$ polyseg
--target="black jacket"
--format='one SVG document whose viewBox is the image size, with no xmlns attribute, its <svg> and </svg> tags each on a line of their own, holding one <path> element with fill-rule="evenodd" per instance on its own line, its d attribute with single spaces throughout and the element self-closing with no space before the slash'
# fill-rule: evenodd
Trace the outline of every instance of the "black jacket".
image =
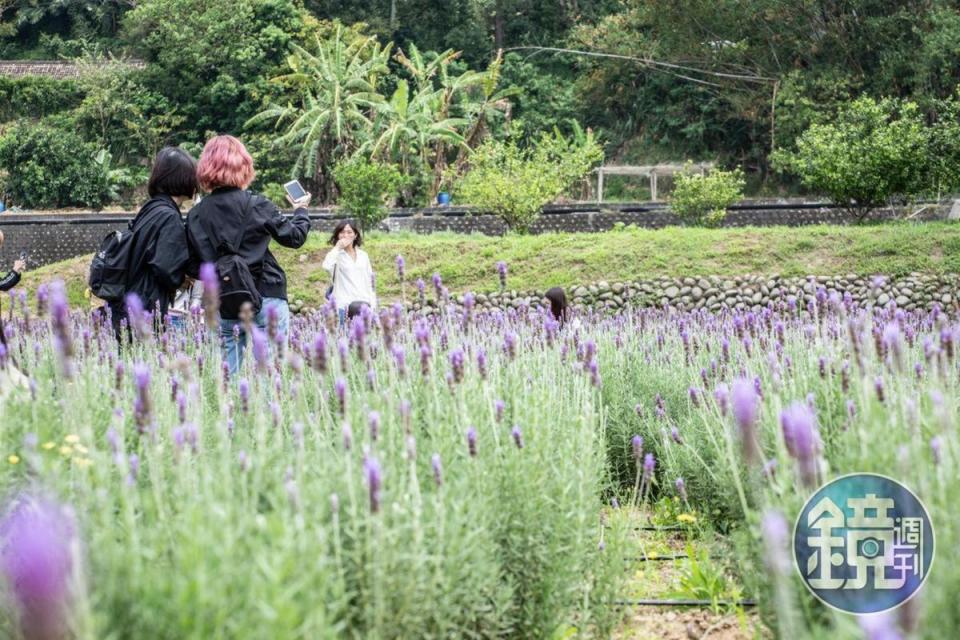
<svg viewBox="0 0 960 640">
<path fill-rule="evenodd" d="M 21 278 L 21 274 L 15 271 L 11 271 L 4 277 L 0 281 L 0 292 L 8 291 L 18 284 Z M 0 313 L 0 344 L 5 346 L 7 345 L 2 318 L 2 313 Z"/>
<path fill-rule="evenodd" d="M 159 304 L 160 317 L 166 314 L 178 287 L 182 284 L 189 259 L 189 255 L 183 221 L 179 209 L 170 196 L 162 194 L 152 198 L 144 204 L 132 223 L 131 263 L 127 276 L 126 291 L 139 296 L 146 310 L 151 311 Z M 125 316 L 125 302 L 111 304 L 115 315 Z"/>
<path fill-rule="evenodd" d="M 305 209 L 297 209 L 292 218 L 285 217 L 278 207 L 265 197 L 235 188 L 219 188 L 206 197 L 189 212 L 187 219 L 187 237 L 191 255 L 190 275 L 197 277 L 200 264 L 216 262 L 220 254 L 218 249 L 225 243 L 235 247 L 240 231 L 239 224 L 242 216 L 247 216 L 243 226 L 242 238 L 236 252 L 245 261 L 258 285 L 258 289 L 263 297 L 287 299 L 286 276 L 269 249 L 271 239 L 288 248 L 298 248 L 305 243 L 310 227 L 310 222 Z M 247 214 L 243 213 L 249 203 Z"/>
<path fill-rule="evenodd" d="M 4 277 L 0 281 L 0 292 L 4 292 L 10 290 L 20 282 L 21 274 L 15 271 L 11 271 Z"/>
</svg>

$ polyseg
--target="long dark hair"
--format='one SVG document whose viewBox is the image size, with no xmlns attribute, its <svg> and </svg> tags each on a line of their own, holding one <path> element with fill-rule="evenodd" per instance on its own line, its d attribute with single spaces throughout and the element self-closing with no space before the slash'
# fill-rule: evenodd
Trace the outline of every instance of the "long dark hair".
<svg viewBox="0 0 960 640">
<path fill-rule="evenodd" d="M 570 312 L 565 291 L 559 287 L 555 287 L 548 290 L 545 295 L 550 304 L 550 310 L 554 318 L 563 326 L 568 318 Z"/>
<path fill-rule="evenodd" d="M 335 227 L 328 242 L 332 246 L 337 244 L 339 238 L 338 237 L 341 231 L 349 225 L 354 231 L 356 235 L 353 244 L 354 247 L 360 247 L 362 244 L 362 234 L 361 229 L 355 220 L 351 219 L 341 220 Z"/>
</svg>

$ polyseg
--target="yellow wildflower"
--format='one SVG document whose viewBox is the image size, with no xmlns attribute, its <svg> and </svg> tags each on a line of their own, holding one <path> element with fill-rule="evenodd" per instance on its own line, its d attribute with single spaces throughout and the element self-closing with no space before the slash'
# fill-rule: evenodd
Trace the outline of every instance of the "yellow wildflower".
<svg viewBox="0 0 960 640">
<path fill-rule="evenodd" d="M 15 454 L 11 454 L 8 458 L 8 462 L 13 465 L 17 465 L 20 461 L 20 457 Z"/>
<path fill-rule="evenodd" d="M 85 468 L 91 465 L 92 461 L 88 458 L 77 457 L 72 460 L 78 467 Z"/>
<path fill-rule="evenodd" d="M 75 451 L 76 451 L 81 454 L 85 454 L 89 451 L 86 447 L 81 444 L 76 444 L 74 447 Z"/>
<path fill-rule="evenodd" d="M 677 516 L 677 521 L 684 523 L 691 524 L 696 523 L 697 519 L 695 515 L 687 513 L 682 513 Z"/>
<path fill-rule="evenodd" d="M 72 448 L 68 446 L 61 446 L 59 450 L 60 454 L 64 456 L 68 456 L 72 454 Z"/>
<path fill-rule="evenodd" d="M 90 299 L 91 295 L 91 290 L 88 288 L 86 288 L 84 292 L 84 296 L 86 299 Z"/>
<path fill-rule="evenodd" d="M 56 445 L 56 443 L 52 441 L 48 441 L 42 445 L 43 449 L 48 450 L 49 450 L 53 449 Z"/>
<path fill-rule="evenodd" d="M 74 444 L 78 443 L 80 439 L 78 435 L 74 434 L 69 434 L 71 435 L 67 435 L 64 439 L 68 444 Z"/>
</svg>

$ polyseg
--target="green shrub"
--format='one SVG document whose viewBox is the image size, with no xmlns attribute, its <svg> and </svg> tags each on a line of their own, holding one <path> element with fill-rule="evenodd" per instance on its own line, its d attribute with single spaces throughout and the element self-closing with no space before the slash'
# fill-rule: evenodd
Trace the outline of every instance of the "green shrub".
<svg viewBox="0 0 960 640">
<path fill-rule="evenodd" d="M 372 162 L 360 156 L 341 163 L 334 168 L 334 178 L 340 191 L 339 204 L 357 218 L 364 230 L 370 230 L 387 217 L 386 199 L 396 195 L 404 183 L 404 178 L 395 166 Z"/>
<path fill-rule="evenodd" d="M 45 77 L 28 76 L 19 78 L 0 77 L 0 123 L 21 118 L 35 118 L 74 108 L 81 102 L 83 95 L 78 83 L 72 80 L 59 80 Z"/>
<path fill-rule="evenodd" d="M 490 141 L 480 146 L 470 155 L 470 169 L 455 186 L 455 190 L 461 200 L 475 206 L 478 211 L 492 213 L 500 217 L 512 231 L 525 232 L 538 217 L 544 205 L 549 204 L 588 172 L 592 166 L 602 159 L 602 149 L 589 132 L 582 139 L 568 138 L 556 132 L 543 135 L 533 147 L 521 147 L 515 139 L 507 142 Z"/>
<path fill-rule="evenodd" d="M 25 207 L 48 208 L 71 206 L 91 207 L 98 210 L 110 200 L 111 186 L 109 162 L 97 161 L 98 149 L 85 141 L 72 131 L 43 124 L 27 124 L 21 123 L 7 131 L 0 141 L 0 169 L 7 172 L 5 183 L 6 196 L 14 203 Z"/>
<path fill-rule="evenodd" d="M 85 95 L 81 103 L 70 114 L 80 135 L 106 149 L 120 162 L 130 162 L 144 158 L 152 160 L 155 155 L 170 139 L 173 133 L 185 123 L 184 117 L 177 114 L 174 105 L 159 93 L 150 90 L 144 85 L 142 71 L 128 67 L 122 60 L 89 55 L 75 61 L 80 71 L 78 82 Z"/>
<path fill-rule="evenodd" d="M 695 174 L 686 171 L 676 176 L 674 189 L 670 201 L 671 209 L 687 223 L 705 226 L 719 226 L 725 217 L 727 207 L 741 199 L 745 182 L 742 170 L 738 168 L 732 171 L 715 170 L 705 175 Z"/>
<path fill-rule="evenodd" d="M 146 194 L 146 187 L 149 177 L 149 171 L 146 167 L 115 164 L 112 154 L 106 149 L 101 149 L 93 159 L 107 175 L 107 194 L 109 202 L 119 202 L 126 206 L 131 206 L 135 204 L 138 198 Z"/>
<path fill-rule="evenodd" d="M 847 209 L 858 221 L 863 220 L 870 211 L 886 204 L 896 196 L 914 198 L 928 191 L 936 181 L 929 155 L 932 129 L 927 126 L 917 104 L 889 99 L 877 101 L 869 97 L 861 97 L 842 110 L 831 123 L 814 123 L 796 140 L 796 151 L 779 150 L 771 157 L 777 169 L 797 174 L 804 185 Z"/>
<path fill-rule="evenodd" d="M 289 204 L 286 198 L 286 192 L 282 184 L 278 183 L 269 183 L 264 185 L 260 193 L 279 207 L 285 207 Z"/>
</svg>

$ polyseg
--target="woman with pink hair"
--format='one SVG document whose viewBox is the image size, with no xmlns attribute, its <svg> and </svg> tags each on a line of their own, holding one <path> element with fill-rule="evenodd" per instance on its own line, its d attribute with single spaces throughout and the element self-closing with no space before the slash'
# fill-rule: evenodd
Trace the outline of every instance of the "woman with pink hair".
<svg viewBox="0 0 960 640">
<path fill-rule="evenodd" d="M 295 208 L 293 218 L 288 218 L 267 198 L 247 191 L 255 176 L 252 158 L 240 140 L 230 135 L 218 135 L 206 143 L 197 166 L 197 177 L 200 185 L 208 194 L 189 212 L 187 220 L 187 238 L 191 253 L 190 275 L 197 277 L 201 263 L 215 263 L 224 254 L 236 254 L 246 263 L 263 301 L 254 321 L 261 328 L 266 328 L 269 320 L 276 330 L 285 335 L 289 334 L 289 313 L 285 273 L 269 249 L 271 239 L 288 248 L 299 248 L 306 240 L 311 224 L 305 208 L 311 197 L 309 193 L 297 200 L 288 199 Z M 220 329 L 225 357 L 232 373 L 236 373 L 242 363 L 245 332 L 240 318 L 220 318 Z"/>
</svg>

